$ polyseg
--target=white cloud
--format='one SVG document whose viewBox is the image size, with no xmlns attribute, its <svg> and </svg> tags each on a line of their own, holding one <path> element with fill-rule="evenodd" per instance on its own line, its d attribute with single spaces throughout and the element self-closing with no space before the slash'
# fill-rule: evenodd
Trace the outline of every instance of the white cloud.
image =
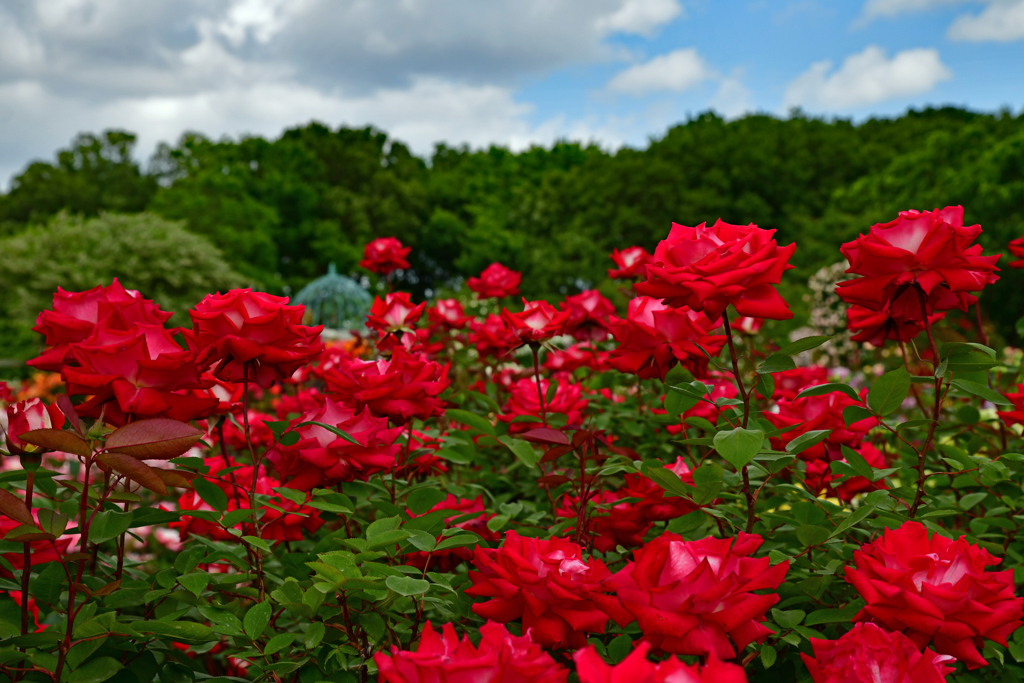
<svg viewBox="0 0 1024 683">
<path fill-rule="evenodd" d="M 744 85 L 738 74 L 734 75 L 721 80 L 718 90 L 710 102 L 711 107 L 728 119 L 737 118 L 753 110 L 751 91 Z"/>
<path fill-rule="evenodd" d="M 816 62 L 787 86 L 785 96 L 785 107 L 802 106 L 814 109 L 849 110 L 888 100 L 910 97 L 928 92 L 938 83 L 952 78 L 951 72 L 941 61 L 937 50 L 924 48 L 901 51 L 890 59 L 881 47 L 869 46 L 863 52 L 848 56 L 840 68 L 833 72 L 831 61 Z"/>
<path fill-rule="evenodd" d="M 949 28 L 948 37 L 953 40 L 977 42 L 988 41 L 1006 42 L 1024 39 L 1024 0 L 994 0 L 980 14 L 974 15 L 968 14 L 958 17 Z"/>
<path fill-rule="evenodd" d="M 630 67 L 615 75 L 606 86 L 609 91 L 638 95 L 642 95 L 654 92 L 682 92 L 716 75 L 693 48 L 677 50 L 654 58 L 647 62 Z"/>
<path fill-rule="evenodd" d="M 862 11 L 863 19 L 872 19 L 878 17 L 892 17 L 908 13 L 920 12 L 951 5 L 962 3 L 969 0 L 867 0 Z"/>
<path fill-rule="evenodd" d="M 617 32 L 649 36 L 659 27 L 682 15 L 683 10 L 677 0 L 626 0 L 622 7 L 610 14 L 601 17 L 596 21 L 595 26 L 600 32 L 612 33 Z"/>
</svg>

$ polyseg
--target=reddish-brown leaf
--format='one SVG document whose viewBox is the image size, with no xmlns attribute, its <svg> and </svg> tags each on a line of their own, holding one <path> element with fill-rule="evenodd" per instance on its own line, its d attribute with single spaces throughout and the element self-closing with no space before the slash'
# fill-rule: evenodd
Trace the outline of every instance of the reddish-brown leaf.
<svg viewBox="0 0 1024 683">
<path fill-rule="evenodd" d="M 79 417 L 69 396 L 65 394 L 61 394 L 56 397 L 55 402 L 58 407 L 74 430 L 80 434 L 84 433 Z"/>
<path fill-rule="evenodd" d="M 160 477 L 167 486 L 171 486 L 183 488 L 193 488 L 190 482 L 198 476 L 196 473 L 178 470 L 170 470 L 159 468 L 152 468 L 155 473 Z"/>
<path fill-rule="evenodd" d="M 540 486 L 556 486 L 571 481 L 569 478 L 563 475 L 555 474 L 550 474 L 539 477 L 537 481 Z"/>
<path fill-rule="evenodd" d="M 10 518 L 24 525 L 30 525 L 35 526 L 36 523 L 30 511 L 23 501 L 7 491 L 0 488 L 0 512 Z"/>
<path fill-rule="evenodd" d="M 107 437 L 106 444 L 107 451 L 126 454 L 141 460 L 155 459 L 166 460 L 180 456 L 191 448 L 202 437 L 202 432 L 186 423 L 164 418 L 135 421 L 118 429 Z"/>
<path fill-rule="evenodd" d="M 521 438 L 529 442 L 550 445 L 568 445 L 570 440 L 560 431 L 554 429 L 543 427 L 535 428 L 518 435 Z"/>
<path fill-rule="evenodd" d="M 101 453 L 97 459 L 119 473 L 140 484 L 146 488 L 161 495 L 167 495 L 167 489 L 163 480 L 152 468 L 129 455 L 121 453 L 109 453 Z"/>
<path fill-rule="evenodd" d="M 55 540 L 56 536 L 43 531 L 33 524 L 23 524 L 10 531 L 5 535 L 4 540 L 25 543 L 41 540 Z"/>
<path fill-rule="evenodd" d="M 24 442 L 54 451 L 60 451 L 86 457 L 91 454 L 89 443 L 73 432 L 54 429 L 38 429 L 23 433 L 18 437 Z"/>
<path fill-rule="evenodd" d="M 540 462 L 544 463 L 555 459 L 572 451 L 574 449 L 570 446 L 566 445 L 567 446 L 556 446 L 549 448 L 542 458 Z"/>
</svg>

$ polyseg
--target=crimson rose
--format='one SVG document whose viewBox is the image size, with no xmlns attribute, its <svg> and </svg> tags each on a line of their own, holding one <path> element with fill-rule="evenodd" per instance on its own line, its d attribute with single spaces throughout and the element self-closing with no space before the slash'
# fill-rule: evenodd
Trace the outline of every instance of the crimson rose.
<svg viewBox="0 0 1024 683">
<path fill-rule="evenodd" d="M 509 269 L 496 262 L 491 264 L 483 271 L 479 277 L 469 277 L 466 283 L 470 289 L 478 294 L 480 298 L 500 298 L 518 295 L 522 277 L 521 273 Z"/>
<path fill-rule="evenodd" d="M 407 269 L 411 266 L 406 259 L 412 247 L 404 247 L 398 239 L 393 237 L 377 238 L 364 247 L 364 258 L 359 262 L 360 266 L 380 275 L 388 275 L 396 269 Z"/>
<path fill-rule="evenodd" d="M 746 683 L 747 679 L 741 666 L 721 662 L 712 652 L 705 666 L 685 664 L 674 656 L 656 664 L 649 662 L 646 656 L 651 644 L 641 641 L 624 660 L 613 667 L 608 665 L 592 645 L 573 653 L 580 683 Z"/>
<path fill-rule="evenodd" d="M 328 392 L 339 395 L 344 402 L 352 402 L 359 410 L 366 406 L 374 416 L 390 418 L 395 424 L 404 424 L 411 418 L 424 420 L 444 413 L 444 401 L 437 397 L 449 386 L 448 374 L 449 366 L 436 363 L 411 354 L 402 347 L 396 347 L 390 360 L 364 361 L 356 358 L 324 374 Z"/>
<path fill-rule="evenodd" d="M 900 632 L 887 632 L 873 623 L 860 623 L 835 641 L 809 638 L 815 657 L 800 653 L 815 683 L 861 683 L 867 681 L 884 681 L 888 683 L 944 683 L 946 675 L 954 670 L 950 665 L 956 659 L 947 655 L 939 655 L 927 648 L 922 653 L 912 641 Z"/>
<path fill-rule="evenodd" d="M 618 267 L 614 269 L 608 269 L 608 277 L 612 279 L 642 279 L 646 277 L 646 265 L 652 263 L 654 257 L 642 247 L 634 246 L 622 250 L 614 249 L 610 257 Z"/>
<path fill-rule="evenodd" d="M 567 311 L 569 315 L 565 325 L 564 332 L 571 335 L 579 341 L 599 342 L 607 338 L 609 318 L 615 311 L 613 304 L 596 290 L 587 290 L 579 294 L 567 297 L 562 305 L 563 310 Z"/>
<path fill-rule="evenodd" d="M 523 299 L 524 308 L 523 312 L 513 313 L 506 308 L 501 312 L 501 317 L 509 331 L 517 337 L 522 344 L 536 343 L 547 340 L 555 336 L 562 334 L 570 315 L 569 311 L 559 311 L 546 301 L 527 301 Z"/>
</svg>

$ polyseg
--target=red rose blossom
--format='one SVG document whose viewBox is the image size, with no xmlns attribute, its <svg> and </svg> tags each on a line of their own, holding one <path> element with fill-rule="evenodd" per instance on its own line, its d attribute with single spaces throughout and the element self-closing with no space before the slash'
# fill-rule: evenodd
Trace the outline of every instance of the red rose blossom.
<svg viewBox="0 0 1024 683">
<path fill-rule="evenodd" d="M 548 540 L 521 537 L 515 531 L 507 531 L 503 545 L 497 549 L 476 548 L 472 559 L 477 571 L 468 572 L 473 585 L 465 591 L 467 595 L 492 599 L 472 606 L 473 613 L 486 619 L 502 623 L 521 619 L 524 632 L 530 632 L 532 640 L 544 648 L 578 648 L 586 645 L 586 633 L 603 633 L 609 617 L 594 604 L 590 597 L 592 591 L 601 589 L 601 582 L 612 575 L 603 563 L 596 559 L 584 560 L 579 546 L 569 541 L 555 538 Z"/>
<path fill-rule="evenodd" d="M 59 372 L 62 365 L 73 360 L 71 349 L 73 344 L 84 341 L 93 335 L 99 325 L 126 331 L 134 322 L 162 326 L 174 313 L 162 311 L 153 301 L 145 299 L 136 291 L 125 289 L 115 277 L 109 286 L 99 286 L 83 292 L 69 292 L 59 287 L 53 298 L 52 310 L 41 311 L 32 330 L 44 335 L 48 348 L 42 355 L 26 362 L 31 366 L 44 371 Z"/>
<path fill-rule="evenodd" d="M 647 518 L 636 504 L 626 502 L 622 503 L 617 502 L 627 497 L 623 492 L 602 491 L 588 498 L 588 504 L 592 503 L 596 508 L 592 510 L 587 508 L 582 535 L 588 538 L 595 549 L 601 552 L 608 552 L 621 545 L 626 548 L 638 547 L 643 544 L 643 537 L 652 525 L 652 520 Z M 556 513 L 556 517 L 579 520 L 580 497 L 564 494 Z M 568 534 L 577 530 L 574 524 L 566 528 L 564 533 Z"/>
<path fill-rule="evenodd" d="M 736 385 L 730 375 L 722 375 L 714 371 L 708 377 L 701 380 L 705 385 L 710 384 L 712 388 L 711 392 L 705 396 L 705 400 L 700 400 L 695 406 L 687 410 L 683 414 L 684 419 L 699 417 L 706 419 L 713 424 L 717 424 L 719 417 L 723 410 L 730 409 L 727 404 L 719 404 L 719 399 L 737 399 L 739 395 Z M 681 432 L 681 425 L 667 425 L 666 430 L 672 434 Z M 713 405 L 708 399 L 715 402 Z"/>
<path fill-rule="evenodd" d="M 470 289 L 478 294 L 481 299 L 492 298 L 501 298 L 519 295 L 522 274 L 507 268 L 500 263 L 491 263 L 478 277 L 468 277 L 467 284 Z"/>
<path fill-rule="evenodd" d="M 579 294 L 567 297 L 561 307 L 570 314 L 565 324 L 564 333 L 571 335 L 579 341 L 586 341 L 597 342 L 602 341 L 608 337 L 608 330 L 609 318 L 615 311 L 613 304 L 596 290 L 587 290 Z"/>
<path fill-rule="evenodd" d="M 517 380 L 511 389 L 511 397 L 499 419 L 510 423 L 509 433 L 518 433 L 542 426 L 540 422 L 511 422 L 517 416 L 541 416 L 540 398 L 535 378 Z M 545 398 L 545 410 L 547 414 L 558 413 L 566 416 L 568 425 L 580 425 L 583 420 L 583 412 L 588 406 L 588 400 L 583 397 L 582 388 L 578 385 L 565 382 L 558 383 L 554 396 L 548 402 L 547 394 L 550 384 L 547 379 L 542 379 L 540 390 Z"/>
<path fill-rule="evenodd" d="M 810 365 L 791 369 L 770 374 L 774 381 L 774 390 L 772 398 L 776 400 L 785 399 L 790 401 L 796 399 L 797 395 L 805 389 L 815 386 L 828 383 L 828 371 L 824 366 Z"/>
<path fill-rule="evenodd" d="M 665 490 L 649 478 L 640 474 L 625 474 L 623 487 L 617 492 L 624 497 L 643 499 L 632 504 L 642 518 L 652 521 L 667 521 L 685 515 L 697 509 L 695 505 L 687 499 L 675 496 L 665 496 Z M 692 471 L 682 457 L 677 457 L 676 462 L 663 466 L 676 474 L 684 483 L 694 486 Z"/>
<path fill-rule="evenodd" d="M 506 326 L 501 317 L 496 314 L 489 314 L 483 322 L 475 320 L 470 321 L 471 332 L 468 339 L 475 347 L 481 357 L 491 356 L 498 358 L 505 355 L 513 348 L 519 345 L 519 340 Z"/>
<path fill-rule="evenodd" d="M 953 673 L 955 658 L 947 655 L 939 655 L 927 648 L 922 653 L 914 643 L 900 632 L 887 632 L 873 623 L 859 623 L 837 640 L 809 638 L 815 657 L 801 652 L 802 659 L 810 672 L 814 683 L 862 683 L 866 681 L 883 681 L 887 683 L 944 683 L 946 674 Z"/>
<path fill-rule="evenodd" d="M 472 316 L 466 315 L 460 302 L 455 299 L 439 299 L 427 311 L 428 318 L 432 323 L 443 326 L 449 329 L 463 329 L 469 321 L 472 320 Z"/>
<path fill-rule="evenodd" d="M 788 400 L 782 399 L 777 402 L 778 412 L 765 412 L 763 416 L 777 428 L 795 427 L 771 438 L 772 447 L 778 450 L 784 450 L 786 445 L 807 432 L 819 430 L 831 430 L 830 434 L 821 442 L 802 451 L 799 455 L 801 459 L 809 461 L 821 458 L 837 460 L 842 458 L 841 446 L 857 449 L 864 437 L 877 423 L 875 418 L 866 418 L 847 426 L 843 414 L 844 409 L 850 406 L 864 406 L 863 401 L 856 401 L 838 390 L 825 394 Z"/>
<path fill-rule="evenodd" d="M 367 316 L 366 326 L 379 332 L 383 335 L 389 333 L 405 330 L 410 330 L 422 315 L 426 307 L 426 302 L 417 305 L 413 304 L 409 294 L 405 292 L 388 293 L 384 300 L 376 296 Z"/>
<path fill-rule="evenodd" d="M 997 413 L 1001 420 L 1008 426 L 1012 426 L 1016 424 L 1024 424 L 1024 384 L 1017 384 L 1018 393 L 1006 393 L 1005 397 L 1013 403 L 1013 410 L 998 411 Z"/>
<path fill-rule="evenodd" d="M 730 320 L 732 331 L 752 336 L 757 334 L 761 329 L 766 321 L 762 318 L 745 316 L 741 316 Z"/>
<path fill-rule="evenodd" d="M 436 363 L 411 354 L 402 347 L 396 347 L 390 360 L 365 361 L 357 359 L 348 362 L 343 366 L 324 374 L 328 393 L 338 394 L 344 402 L 352 402 L 360 410 L 366 406 L 374 416 L 390 418 L 395 424 L 404 424 L 410 419 L 415 418 L 423 420 L 443 414 L 445 403 L 437 397 L 449 386 L 448 374 L 449 366 Z"/>
<path fill-rule="evenodd" d="M 559 311 L 546 301 L 528 301 L 523 299 L 524 310 L 515 314 L 504 308 L 501 317 L 509 331 L 517 337 L 522 344 L 528 344 L 541 342 L 562 334 L 570 315 L 568 311 Z"/>
<path fill-rule="evenodd" d="M 19 437 L 26 432 L 41 429 L 61 429 L 67 420 L 56 404 L 46 404 L 39 398 L 31 398 L 6 406 L 7 424 L 4 434 L 7 448 L 14 454 L 21 454 L 14 451 L 27 451 L 38 450 L 35 446 L 22 442 Z"/>
<path fill-rule="evenodd" d="M 652 264 L 647 266 L 647 279 L 633 286 L 641 294 L 662 300 L 669 306 L 677 307 L 686 306 L 695 311 L 703 311 L 710 321 L 720 318 L 728 305 L 733 305 L 739 315 L 778 320 L 785 320 L 793 317 L 788 305 L 775 289 L 784 271 L 794 267 L 787 264 L 797 246 L 778 247 L 773 237 L 775 231 L 761 229 L 754 225 L 743 226 L 727 224 L 719 220 L 709 229 L 704 222 L 695 228 L 674 224 L 667 238 L 659 243 L 655 251 Z"/>
<path fill-rule="evenodd" d="M 687 665 L 674 656 L 653 665 L 646 657 L 651 644 L 641 641 L 626 658 L 615 666 L 609 666 L 592 645 L 573 653 L 580 683 L 746 683 L 747 679 L 742 667 L 720 661 L 712 652 L 703 668 L 696 664 Z"/>
<path fill-rule="evenodd" d="M 685 309 L 672 308 L 652 298 L 641 296 L 630 301 L 626 319 L 615 319 L 610 322 L 611 333 L 619 344 L 611 353 L 608 364 L 622 372 L 636 374 L 643 379 L 657 378 L 663 380 L 669 369 L 679 361 L 697 378 L 706 377 L 709 360 L 701 348 L 714 357 L 725 346 L 726 336 L 710 333 L 720 325 L 719 320 L 709 321 L 704 314 Z"/>
<path fill-rule="evenodd" d="M 641 279 L 646 278 L 646 265 L 653 263 L 653 256 L 642 247 L 633 246 L 622 250 L 615 249 L 610 257 L 618 268 L 608 270 L 608 277 L 612 279 Z"/>
<path fill-rule="evenodd" d="M 1008 248 L 1011 254 L 1019 260 L 1008 263 L 1009 267 L 1016 268 L 1024 268 L 1024 236 L 1011 241 L 1008 246 Z"/>
<path fill-rule="evenodd" d="M 865 477 L 855 476 L 850 477 L 837 486 L 832 483 L 837 477 L 831 472 L 830 461 L 823 459 L 808 462 L 806 468 L 805 487 L 816 495 L 826 492 L 831 495 L 848 502 L 857 494 L 887 488 L 884 481 L 872 482 Z M 868 442 L 863 442 L 856 450 L 873 469 L 882 469 L 888 466 L 884 453 Z M 842 457 L 838 461 L 846 463 L 846 458 Z"/>
<path fill-rule="evenodd" d="M 300 367 L 315 357 L 321 349 L 320 334 L 323 326 L 309 327 L 301 324 L 305 310 L 303 306 L 288 306 L 288 298 L 240 288 L 224 294 L 209 294 L 189 312 L 193 322 L 191 337 L 198 350 L 198 362 L 205 367 L 212 367 L 214 376 L 222 380 L 241 383 L 244 378 L 244 368 L 249 367 L 247 378 L 266 390 L 274 381 L 288 378 Z"/>
<path fill-rule="evenodd" d="M 762 625 L 767 611 L 780 600 L 776 593 L 758 594 L 753 591 L 778 589 L 790 567 L 788 561 L 771 566 L 768 558 L 749 557 L 764 542 L 759 535 L 741 533 L 735 538 L 708 538 L 698 541 L 685 541 L 678 535 L 667 532 L 634 551 L 634 560 L 604 583 L 616 596 L 595 595 L 595 600 L 622 628 L 636 620 L 645 638 L 654 647 L 674 654 L 703 655 L 713 652 L 721 659 L 730 659 L 751 642 L 761 642 L 773 632 Z"/>
<path fill-rule="evenodd" d="M 606 370 L 609 352 L 599 350 L 591 344 L 585 342 L 574 344 L 564 349 L 558 349 L 549 352 L 542 367 L 555 373 L 572 373 L 580 367 L 584 367 L 599 372 Z"/>
<path fill-rule="evenodd" d="M 908 521 L 895 530 L 886 529 L 882 536 L 854 551 L 855 568 L 846 566 L 846 580 L 855 587 L 867 604 L 855 617 L 853 621 L 873 621 L 890 630 L 903 632 L 920 649 L 933 642 L 936 652 L 954 656 L 971 670 L 988 665 L 979 651 L 985 638 L 1006 646 L 1006 640 L 1022 623 L 1024 599 L 1014 595 L 1014 573 L 1012 569 L 990 573 L 984 569 L 1001 561 L 979 546 L 968 543 L 964 537 L 954 541 L 937 534 L 929 539 L 927 530 L 920 522 Z"/>
<path fill-rule="evenodd" d="M 52 562 L 60 562 L 74 538 L 65 536 L 52 542 L 44 540 L 32 541 L 30 547 L 29 563 L 31 567 Z M 21 526 L 20 522 L 0 513 L 0 540 L 6 537 L 8 533 Z M 15 569 L 21 571 L 24 567 L 24 555 L 21 549 L 14 552 L 7 552 L 2 555 Z M 11 577 L 10 573 L 0 566 L 0 576 L 7 578 Z M 38 519 L 39 508 L 35 508 L 31 511 L 33 518 Z"/>
<path fill-rule="evenodd" d="M 565 683 L 569 672 L 532 641 L 529 634 L 518 637 L 512 635 L 501 625 L 491 622 L 480 627 L 481 641 L 475 648 L 467 636 L 460 641 L 451 623 L 443 625 L 441 635 L 427 621 L 416 651 L 406 651 L 393 647 L 390 656 L 380 651 L 373 656 L 379 671 L 379 683 Z"/>
<path fill-rule="evenodd" d="M 267 457 L 288 487 L 308 492 L 318 487 L 332 487 L 339 483 L 359 479 L 364 480 L 374 473 L 390 469 L 396 463 L 396 456 L 402 447 L 394 444 L 401 432 L 401 428 L 388 429 L 388 420 L 384 417 L 373 417 L 365 406 L 358 412 L 350 407 L 327 398 L 323 406 L 310 410 L 292 421 L 287 433 L 296 433 L 300 439 L 292 445 L 275 444 L 267 453 Z M 304 422 L 318 422 L 336 427 L 350 435 L 359 443 L 355 444 L 322 427 L 315 425 L 298 426 Z"/>
<path fill-rule="evenodd" d="M 364 249 L 364 257 L 358 265 L 377 274 L 385 276 L 398 269 L 407 269 L 411 266 L 406 259 L 412 247 L 404 247 L 398 239 L 393 237 L 385 237 L 376 239 L 367 244 Z"/>
<path fill-rule="evenodd" d="M 877 348 L 883 346 L 886 340 L 902 341 L 906 342 L 914 339 L 925 329 L 923 323 L 919 319 L 900 321 L 895 319 L 889 314 L 887 305 L 882 311 L 876 312 L 858 305 L 851 305 L 847 310 L 847 330 L 858 333 L 850 337 L 852 341 L 869 343 Z M 945 317 L 945 313 L 929 314 L 929 323 L 933 325 Z"/>
<path fill-rule="evenodd" d="M 956 308 L 966 311 L 968 305 L 978 300 L 972 293 L 998 280 L 996 263 L 1001 255 L 983 256 L 981 245 L 971 245 L 982 231 L 979 225 L 963 226 L 963 207 L 958 206 L 926 212 L 904 211 L 892 222 L 872 226 L 869 233 L 843 245 L 840 249 L 850 265 L 846 272 L 862 276 L 837 283 L 836 291 L 844 301 L 875 311 L 887 310 L 898 322 L 923 321 L 921 295 L 928 313 Z"/>
<path fill-rule="evenodd" d="M 471 531 L 486 541 L 495 541 L 499 539 L 499 535 L 487 528 L 487 523 L 494 515 L 485 513 L 482 495 L 474 499 L 461 499 L 449 493 L 446 498 L 422 516 L 442 510 L 451 511 L 451 515 L 445 517 L 446 526 Z M 403 555 L 404 563 L 421 569 L 426 565 L 435 571 L 451 572 L 460 562 L 472 560 L 474 549 L 466 546 L 435 550 L 429 553 L 420 551 Z M 412 519 L 418 516 L 407 511 Z M 436 540 L 440 543 L 442 539 L 439 535 Z"/>
</svg>

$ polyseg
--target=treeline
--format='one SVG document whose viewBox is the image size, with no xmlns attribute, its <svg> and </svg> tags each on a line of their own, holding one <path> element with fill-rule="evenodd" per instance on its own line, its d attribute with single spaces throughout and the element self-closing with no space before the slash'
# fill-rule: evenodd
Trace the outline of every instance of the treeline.
<svg viewBox="0 0 1024 683">
<path fill-rule="evenodd" d="M 779 242 L 799 244 L 784 294 L 798 306 L 809 274 L 841 259 L 837 245 L 901 209 L 964 204 L 968 221 L 982 223 L 986 250 L 1003 251 L 1008 240 L 1024 235 L 1024 117 L 945 108 L 911 111 L 896 119 L 871 119 L 860 124 L 795 115 L 785 119 L 758 114 L 728 122 L 709 112 L 676 126 L 644 148 L 611 152 L 571 142 L 515 153 L 499 147 L 476 151 L 439 145 L 429 160 L 414 156 L 404 144 L 375 129 L 335 129 L 316 123 L 286 131 L 277 141 L 255 137 L 215 141 L 191 132 L 172 145 L 161 145 L 144 169 L 132 158 L 134 136 L 121 130 L 81 136 L 53 162 L 35 162 L 13 180 L 10 192 L 0 197 L 0 235 L 14 235 L 63 211 L 88 217 L 105 212 L 152 212 L 210 240 L 239 275 L 270 292 L 294 292 L 335 262 L 341 272 L 356 271 L 362 246 L 375 236 L 394 235 L 413 248 L 408 282 L 420 291 L 457 284 L 495 259 L 524 272 L 523 289 L 527 297 L 559 296 L 603 283 L 611 249 L 636 244 L 652 249 L 673 221 L 691 224 L 718 219 L 776 229 Z M 1004 281 L 986 291 L 991 315 L 1008 337 L 1024 306 L 1024 279 L 1004 269 Z"/>
</svg>

